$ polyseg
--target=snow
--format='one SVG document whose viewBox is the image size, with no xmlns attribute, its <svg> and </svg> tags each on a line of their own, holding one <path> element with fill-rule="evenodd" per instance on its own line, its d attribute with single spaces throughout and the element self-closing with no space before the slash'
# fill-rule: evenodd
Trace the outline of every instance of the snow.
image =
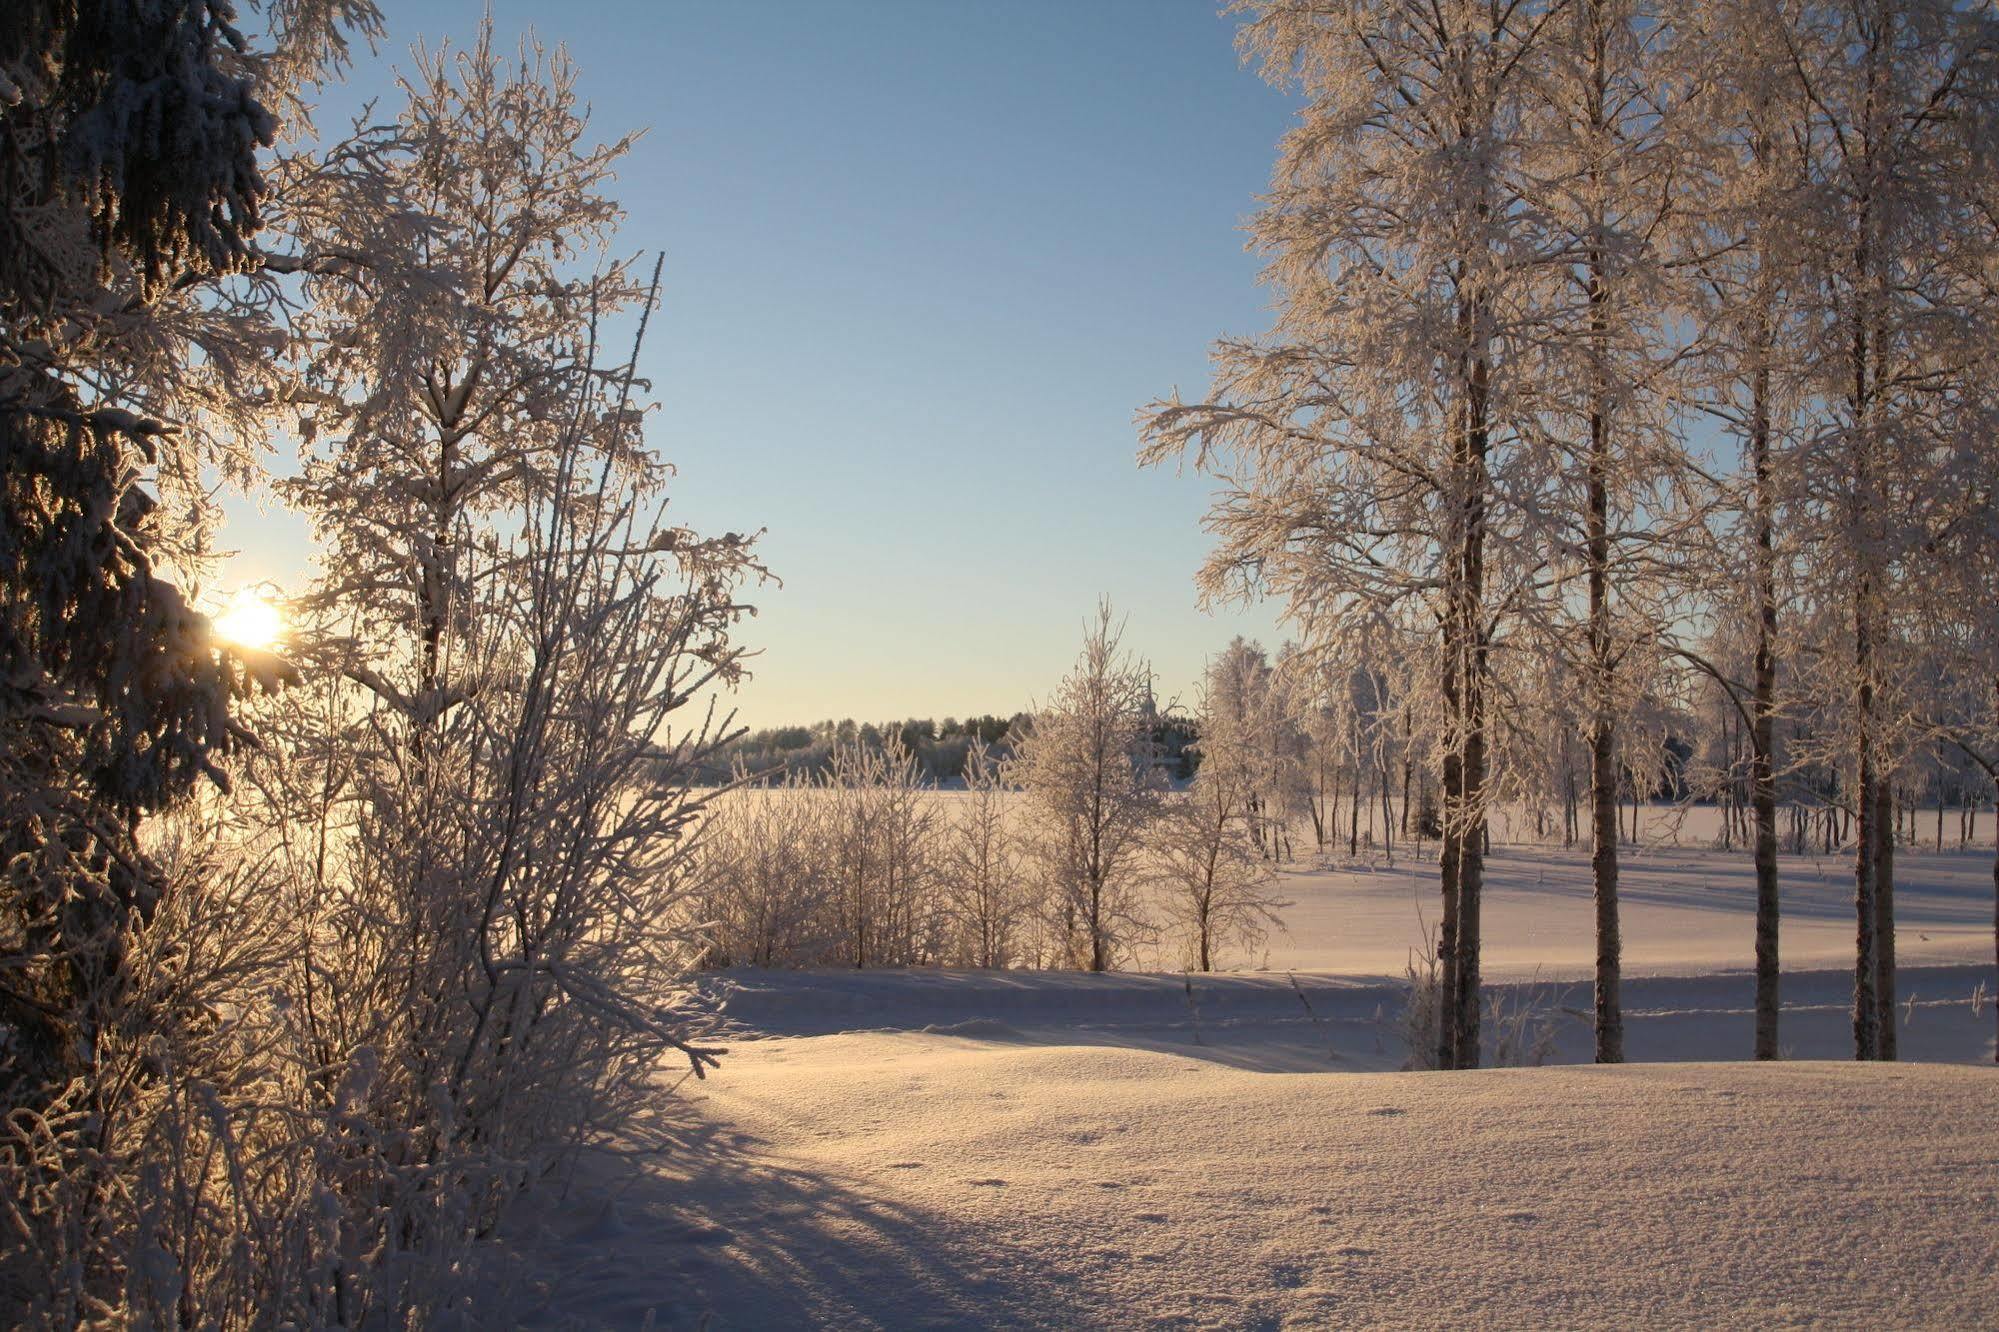
<svg viewBox="0 0 1999 1332">
<path fill-rule="evenodd" d="M 1272 1327 L 1292 1324 L 1756 1326 L 1818 1322 L 1963 1327 L 1989 1321 L 1999 1259 L 1990 1219 L 1999 1200 L 1999 1075 L 1985 1068 L 1817 1063 L 1636 1065 L 1437 1074 L 1259 1073 L 1195 1054 L 901 1033 L 872 1033 L 767 1042 L 697 1097 L 664 1165 L 636 1176 L 596 1162 L 564 1213 L 541 1239 L 547 1285 L 530 1325 L 669 1326 L 1038 1326 Z"/>
<path fill-rule="evenodd" d="M 1627 975 L 1688 974 L 1753 967 L 1754 868 L 1746 854 L 1657 844 L 1623 853 L 1619 890 Z M 1271 969 L 1400 976 L 1409 949 L 1423 942 L 1420 918 L 1434 927 L 1439 913 L 1436 864 L 1428 854 L 1419 864 L 1400 856 L 1396 866 L 1285 875 L 1278 891 L 1294 904 L 1282 913 L 1288 932 L 1271 938 L 1267 962 Z M 1490 977 L 1588 976 L 1595 960 L 1590 883 L 1577 853 L 1556 848 L 1496 845 L 1486 870 L 1483 966 Z M 1904 964 L 1989 961 L 1992 956 L 1993 900 L 1991 851 L 1899 851 L 1896 860 L 1897 955 Z M 1834 854 L 1780 856 L 1781 946 L 1785 969 L 1851 967 L 1855 929 L 1851 859 Z"/>
<path fill-rule="evenodd" d="M 1427 867 L 1311 870 L 1285 876 L 1288 935 L 1272 941 L 1269 970 L 1210 976 L 916 970 L 723 973 L 702 988 L 732 1051 L 706 1083 L 681 1082 L 617 1150 L 586 1156 L 563 1198 L 508 1230 L 510 1317 L 536 1327 L 1269 1327 L 1319 1325 L 1967 1326 L 1988 1323 L 1999 1286 L 1999 1070 L 1994 1069 L 1992 990 L 1990 852 L 1900 853 L 1902 1065 L 1848 1063 L 1851 926 L 1839 861 L 1785 857 L 1785 1063 L 1739 1063 L 1751 1045 L 1747 858 L 1658 845 L 1627 861 L 1629 1066 L 1589 1067 L 1587 866 L 1576 853 L 1499 847 L 1486 916 L 1500 1002 L 1537 1007 L 1558 1024 L 1554 1067 L 1407 1074 L 1393 1021 Z"/>
</svg>

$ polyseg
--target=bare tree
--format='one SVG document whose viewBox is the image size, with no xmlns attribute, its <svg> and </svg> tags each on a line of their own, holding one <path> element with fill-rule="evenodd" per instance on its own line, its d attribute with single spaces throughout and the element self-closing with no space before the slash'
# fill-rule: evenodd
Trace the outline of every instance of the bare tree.
<svg viewBox="0 0 1999 1332">
<path fill-rule="evenodd" d="M 1079 661 L 1045 704 L 1036 710 L 1007 775 L 1020 786 L 1037 825 L 1037 854 L 1048 895 L 1046 910 L 1068 964 L 1099 972 L 1110 969 L 1135 934 L 1145 930 L 1138 897 L 1143 839 L 1157 816 L 1167 779 L 1155 756 L 1151 734 L 1154 711 L 1149 670 L 1121 653 L 1122 628 L 1106 600 L 1088 627 Z"/>
</svg>

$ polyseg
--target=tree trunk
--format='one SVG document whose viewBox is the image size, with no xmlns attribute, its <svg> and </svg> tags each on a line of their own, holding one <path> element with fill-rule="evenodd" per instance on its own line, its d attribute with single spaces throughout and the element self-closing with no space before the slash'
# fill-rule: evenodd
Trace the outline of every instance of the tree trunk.
<svg viewBox="0 0 1999 1332">
<path fill-rule="evenodd" d="M 1878 1056 L 1878 1007 L 1875 994 L 1876 858 L 1879 842 L 1873 827 L 1880 812 L 1875 789 L 1877 782 L 1870 729 L 1873 692 L 1864 664 L 1867 660 L 1867 631 L 1864 616 L 1857 616 L 1857 654 L 1862 664 L 1858 703 L 1859 718 L 1857 815 L 1859 823 L 1855 847 L 1855 885 L 1856 953 L 1853 1003 L 1854 1057 L 1862 1061 Z"/>
<path fill-rule="evenodd" d="M 1485 729 L 1485 684 L 1489 675 L 1489 649 L 1484 609 L 1487 458 L 1489 445 L 1488 404 L 1489 367 L 1480 355 L 1471 364 L 1467 420 L 1463 544 L 1458 616 L 1460 641 L 1466 655 L 1462 684 L 1462 801 L 1458 819 L 1462 841 L 1459 866 L 1456 956 L 1457 1068 L 1477 1068 L 1480 1062 L 1480 970 L 1483 869 L 1489 843 L 1485 823 L 1486 742 Z"/>
<path fill-rule="evenodd" d="M 1775 649 L 1778 616 L 1774 545 L 1775 499 L 1770 457 L 1769 376 L 1768 366 L 1760 361 L 1755 376 L 1752 442 L 1755 495 L 1757 621 L 1752 704 L 1752 799 L 1755 821 L 1754 862 L 1756 883 L 1755 940 L 1755 1020 L 1754 1057 L 1761 1061 L 1778 1059 L 1780 1004 L 1780 910 L 1774 767 Z M 1758 337 L 1767 351 L 1767 332 Z"/>
<path fill-rule="evenodd" d="M 1437 997 L 1438 1069 L 1456 1068 L 1457 1026 L 1454 1000 L 1457 990 L 1458 907 L 1460 896 L 1460 865 L 1464 832 L 1453 823 L 1462 800 L 1462 758 L 1457 752 L 1447 751 L 1443 759 L 1442 788 L 1445 816 L 1439 855 L 1442 902 L 1437 951 L 1439 993 Z M 1446 684 L 1447 699 L 1454 711 L 1457 705 L 1456 685 Z M 1446 670 L 1454 674 L 1455 666 Z"/>
<path fill-rule="evenodd" d="M 1881 839 L 1875 857 L 1876 886 L 1874 899 L 1875 917 L 1874 935 L 1876 968 L 1875 993 L 1877 1008 L 1877 1058 L 1889 1061 L 1897 1059 L 1897 1026 L 1895 1016 L 1896 986 L 1896 961 L 1893 910 L 1894 890 L 1893 886 L 1895 802 L 1891 780 L 1883 780 L 1879 785 L 1876 827 Z"/>
<path fill-rule="evenodd" d="M 1413 773 L 1413 764 L 1407 756 L 1407 735 L 1405 731 L 1405 755 L 1402 765 L 1402 804 L 1400 812 L 1400 833 L 1404 840 L 1408 840 L 1410 829 L 1410 792 Z"/>
<path fill-rule="evenodd" d="M 1353 789 L 1351 793 L 1349 835 L 1349 858 L 1357 858 L 1358 844 L 1359 820 L 1363 798 L 1361 772 L 1357 761 L 1355 772 Z"/>
<path fill-rule="evenodd" d="M 1602 409 L 1591 411 L 1586 504 L 1588 636 L 1595 713 L 1591 734 L 1591 788 L 1594 836 L 1592 868 L 1596 942 L 1594 1005 L 1595 1060 L 1600 1063 L 1623 1062 L 1623 1023 L 1621 1009 L 1621 936 L 1619 919 L 1615 741 L 1610 613 L 1607 468 L 1609 461 L 1608 422 Z M 1592 255 L 1591 303 L 1598 306 L 1604 300 L 1600 261 Z M 1600 330 L 1601 318 L 1593 318 L 1593 326 Z"/>
</svg>

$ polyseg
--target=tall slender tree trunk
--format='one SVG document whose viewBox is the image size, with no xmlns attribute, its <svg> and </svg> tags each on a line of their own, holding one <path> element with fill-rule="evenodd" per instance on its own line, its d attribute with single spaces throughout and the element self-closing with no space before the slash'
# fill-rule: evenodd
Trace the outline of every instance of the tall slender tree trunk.
<svg viewBox="0 0 1999 1332">
<path fill-rule="evenodd" d="M 1467 428 L 1464 439 L 1462 556 L 1459 585 L 1458 636 L 1464 655 L 1461 714 L 1463 759 L 1461 805 L 1454 820 L 1460 830 L 1456 965 L 1456 1068 L 1476 1068 L 1480 1061 L 1481 912 L 1484 863 L 1489 845 L 1485 823 L 1486 737 L 1486 683 L 1490 669 L 1484 607 L 1487 464 L 1489 445 L 1489 366 L 1482 352 L 1472 360 L 1467 401 Z"/>
<path fill-rule="evenodd" d="M 1441 1070 L 1457 1067 L 1457 1026 L 1455 1000 L 1457 989 L 1461 850 L 1465 835 L 1454 822 L 1462 802 L 1462 759 L 1453 740 L 1442 761 L 1442 795 L 1445 814 L 1439 853 L 1442 902 L 1437 949 L 1439 995 L 1437 1005 L 1438 1044 L 1437 1065 Z M 1447 666 L 1446 700 L 1454 722 L 1460 706 L 1456 683 L 1456 664 Z"/>
<path fill-rule="evenodd" d="M 1623 1062 L 1623 1022 L 1621 1008 L 1621 934 L 1619 922 L 1615 734 L 1612 673 L 1614 669 L 1610 618 L 1608 496 L 1609 437 L 1601 383 L 1589 419 L 1590 442 L 1586 470 L 1586 547 L 1588 563 L 1588 639 L 1594 712 L 1591 729 L 1591 785 L 1594 837 L 1592 868 L 1596 941 L 1594 989 L 1595 1060 L 1600 1063 Z M 1591 329 L 1600 344 L 1605 326 L 1600 309 L 1606 299 L 1601 256 L 1590 254 Z"/>
<path fill-rule="evenodd" d="M 1350 803 L 1349 842 L 1349 857 L 1357 857 L 1360 813 L 1363 802 L 1362 774 L 1357 753 L 1354 780 Z"/>
<path fill-rule="evenodd" d="M 1878 1053 L 1878 1007 L 1875 994 L 1876 974 L 1875 941 L 1876 916 L 1875 895 L 1877 880 L 1874 866 L 1879 843 L 1873 828 L 1879 809 L 1875 796 L 1876 779 L 1871 729 L 1873 687 L 1863 665 L 1858 693 L 1859 726 L 1857 815 L 1859 824 L 1855 845 L 1855 871 L 1856 953 L 1853 1003 L 1854 1057 L 1859 1060 L 1874 1059 Z M 1859 615 L 1856 627 L 1859 662 L 1868 661 L 1865 615 Z"/>
<path fill-rule="evenodd" d="M 1775 648 L 1778 615 L 1774 543 L 1775 493 L 1770 447 L 1768 335 L 1767 312 L 1759 327 L 1759 361 L 1755 374 L 1751 442 L 1754 479 L 1755 531 L 1756 639 L 1753 669 L 1751 783 L 1755 823 L 1754 866 L 1756 883 L 1755 938 L 1755 1019 L 1754 1058 L 1773 1061 L 1779 1054 L 1780 978 L 1780 911 L 1776 798 L 1774 768 Z"/>
<path fill-rule="evenodd" d="M 1413 773 L 1413 763 L 1410 757 L 1411 724 L 1405 718 L 1405 734 L 1402 773 L 1401 806 L 1399 823 L 1401 836 L 1406 842 L 1410 833 L 1410 798 Z"/>
<path fill-rule="evenodd" d="M 1874 938 L 1876 967 L 1875 994 L 1877 1009 L 1877 1058 L 1889 1061 L 1897 1059 L 1897 1027 L 1895 1018 L 1896 978 L 1893 875 L 1896 815 L 1892 780 L 1884 779 L 1879 784 L 1875 825 L 1879 842 L 1875 858 L 1876 885 L 1874 898 L 1875 918 Z"/>
<path fill-rule="evenodd" d="M 1393 865 L 1395 834 L 1393 811 L 1393 801 L 1388 764 L 1385 756 L 1381 763 L 1380 774 L 1383 840 L 1386 862 L 1389 866 Z"/>
</svg>

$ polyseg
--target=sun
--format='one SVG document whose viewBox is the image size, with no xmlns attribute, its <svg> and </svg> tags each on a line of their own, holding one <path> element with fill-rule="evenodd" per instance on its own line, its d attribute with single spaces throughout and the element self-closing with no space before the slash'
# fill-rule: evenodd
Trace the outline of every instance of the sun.
<svg viewBox="0 0 1999 1332">
<path fill-rule="evenodd" d="M 275 603 L 258 590 L 246 588 L 235 593 L 228 606 L 212 618 L 212 630 L 219 639 L 240 647 L 261 651 L 271 650 L 283 636 L 285 627 L 283 614 Z"/>
</svg>

